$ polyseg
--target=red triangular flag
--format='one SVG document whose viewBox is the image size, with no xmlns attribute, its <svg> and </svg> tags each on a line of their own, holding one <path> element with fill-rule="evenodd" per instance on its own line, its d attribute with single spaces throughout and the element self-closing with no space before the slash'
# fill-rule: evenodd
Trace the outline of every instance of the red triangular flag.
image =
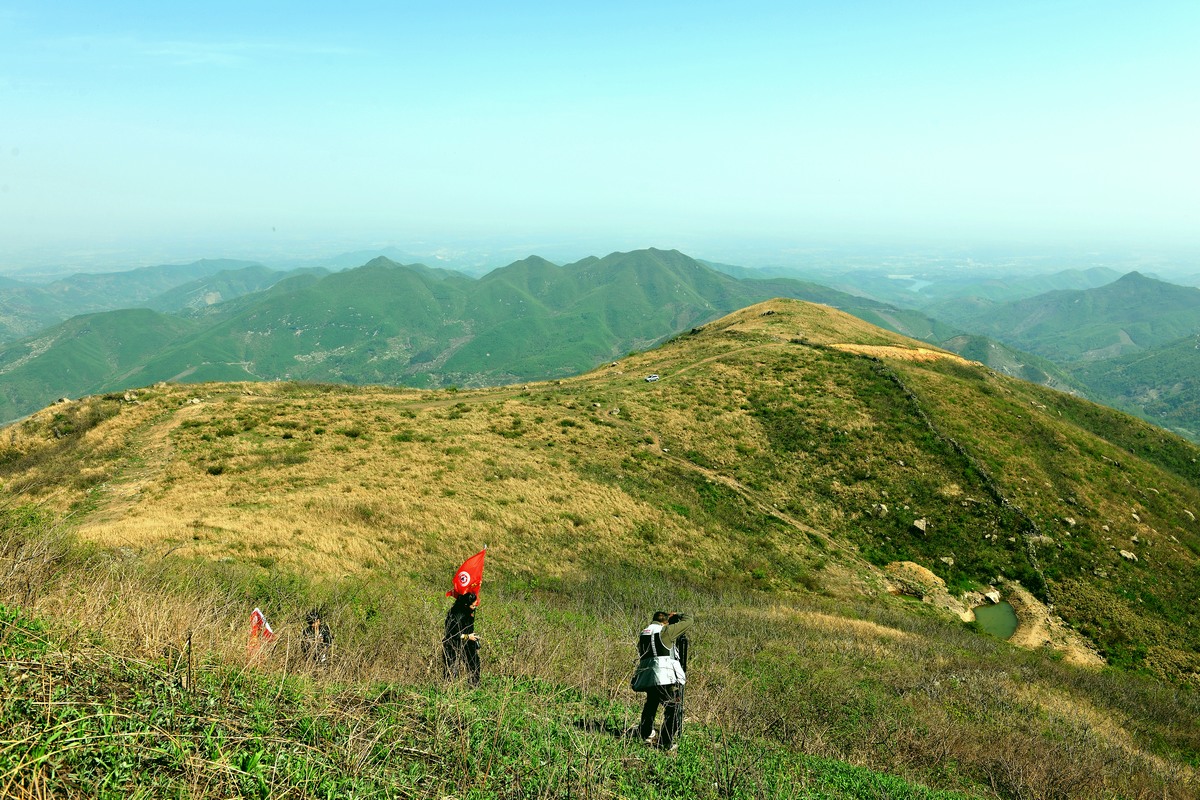
<svg viewBox="0 0 1200 800">
<path fill-rule="evenodd" d="M 264 641 L 270 641 L 273 637 L 273 631 L 266 619 L 262 611 L 256 607 L 253 611 L 250 617 L 251 626 L 250 631 L 250 640 L 252 643 L 259 638 Z"/>
<path fill-rule="evenodd" d="M 454 576 L 452 589 L 446 593 L 446 597 L 453 597 L 472 592 L 478 597 L 480 590 L 484 567 L 485 554 L 487 547 L 464 561 Z"/>
</svg>

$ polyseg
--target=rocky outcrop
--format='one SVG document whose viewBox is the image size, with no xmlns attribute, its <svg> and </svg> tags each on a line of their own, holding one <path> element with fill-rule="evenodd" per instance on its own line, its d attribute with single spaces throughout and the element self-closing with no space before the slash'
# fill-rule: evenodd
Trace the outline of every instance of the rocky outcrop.
<svg viewBox="0 0 1200 800">
<path fill-rule="evenodd" d="M 930 570 L 913 562 L 904 561 L 890 563 L 885 567 L 888 583 L 888 591 L 894 594 L 911 596 L 954 613 L 966 622 L 975 618 L 969 606 L 962 600 L 953 596 L 947 591 L 945 582 Z"/>
<path fill-rule="evenodd" d="M 945 582 L 935 574 L 921 565 L 908 561 L 889 563 L 885 569 L 897 594 L 904 594 L 922 599 L 935 593 L 945 591 Z"/>
</svg>

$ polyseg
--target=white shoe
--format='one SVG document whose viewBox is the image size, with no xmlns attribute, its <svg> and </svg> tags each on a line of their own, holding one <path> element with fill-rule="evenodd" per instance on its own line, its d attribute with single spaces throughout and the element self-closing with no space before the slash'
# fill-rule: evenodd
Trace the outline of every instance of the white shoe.
<svg viewBox="0 0 1200 800">
<path fill-rule="evenodd" d="M 657 731 L 652 730 L 648 737 L 644 738 L 644 744 L 648 746 L 655 746 L 658 736 Z"/>
</svg>

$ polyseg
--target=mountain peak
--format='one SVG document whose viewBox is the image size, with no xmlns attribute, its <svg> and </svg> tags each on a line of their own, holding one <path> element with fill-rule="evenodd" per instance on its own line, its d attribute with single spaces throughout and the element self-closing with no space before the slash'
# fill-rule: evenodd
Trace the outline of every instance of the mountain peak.
<svg viewBox="0 0 1200 800">
<path fill-rule="evenodd" d="M 362 266 L 364 267 L 383 268 L 389 268 L 403 266 L 387 257 L 381 255 L 372 259 Z"/>
<path fill-rule="evenodd" d="M 1196 301 L 1195 296 L 1200 290 L 1195 287 L 1178 284 L 1136 271 L 1131 271 L 1106 286 L 1090 291 L 1103 295 L 1106 289 L 1121 294 L 1127 294 L 1131 292 L 1172 298 L 1171 303 L 1181 303 L 1186 307 L 1193 307 Z"/>
</svg>

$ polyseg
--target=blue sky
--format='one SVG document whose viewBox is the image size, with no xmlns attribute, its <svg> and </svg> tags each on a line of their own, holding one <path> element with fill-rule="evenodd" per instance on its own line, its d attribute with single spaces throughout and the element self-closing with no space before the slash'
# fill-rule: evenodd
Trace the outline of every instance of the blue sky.
<svg viewBox="0 0 1200 800">
<path fill-rule="evenodd" d="M 1200 2 L 741 2 L 482 3 L 52 3 L 0 1 L 0 268 L 17 265 L 24 254 L 135 247 L 138 242 L 173 242 L 214 255 L 247 255 L 274 242 L 298 248 L 500 235 L 532 241 L 581 236 L 622 246 L 680 246 L 701 239 L 851 242 L 895 236 L 926 242 L 1072 242 L 1083 248 L 1115 242 L 1143 245 L 1200 245 Z"/>
</svg>

